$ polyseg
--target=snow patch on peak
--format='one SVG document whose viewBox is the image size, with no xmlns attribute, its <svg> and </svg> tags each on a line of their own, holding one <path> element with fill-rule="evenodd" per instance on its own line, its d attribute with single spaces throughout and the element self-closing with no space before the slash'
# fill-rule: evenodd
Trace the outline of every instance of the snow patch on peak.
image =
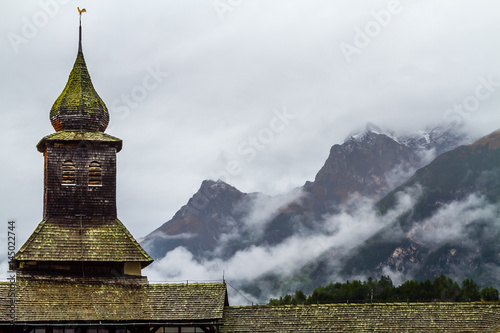
<svg viewBox="0 0 500 333">
<path fill-rule="evenodd" d="M 212 188 L 219 188 L 223 189 L 229 186 L 230 187 L 231 187 L 230 185 L 220 179 L 216 180 L 217 181 L 212 180 L 208 179 L 210 180 L 204 180 L 202 183 L 201 188 L 207 188 L 205 187 Z"/>
<path fill-rule="evenodd" d="M 397 142 L 399 142 L 393 131 L 385 130 L 374 124 L 369 122 L 366 125 L 365 129 L 361 132 L 353 132 L 344 140 L 344 144 L 350 141 L 374 143 L 374 140 L 377 135 L 384 135 L 388 137 Z"/>
<path fill-rule="evenodd" d="M 419 132 L 419 136 L 423 138 L 427 143 L 431 143 L 431 141 L 430 132 L 428 131 L 422 130 L 417 131 Z"/>
<path fill-rule="evenodd" d="M 462 127 L 458 126 L 452 126 L 445 124 L 416 130 L 411 133 L 400 133 L 396 134 L 394 131 L 383 129 L 378 126 L 371 123 L 367 123 L 363 131 L 352 132 L 344 141 L 342 148 L 345 151 L 354 151 L 360 148 L 362 144 L 373 145 L 376 141 L 377 135 L 383 135 L 406 147 L 410 148 L 416 152 L 431 152 L 436 156 L 446 151 L 454 148 L 462 144 L 468 144 L 474 141 L 467 135 Z"/>
</svg>

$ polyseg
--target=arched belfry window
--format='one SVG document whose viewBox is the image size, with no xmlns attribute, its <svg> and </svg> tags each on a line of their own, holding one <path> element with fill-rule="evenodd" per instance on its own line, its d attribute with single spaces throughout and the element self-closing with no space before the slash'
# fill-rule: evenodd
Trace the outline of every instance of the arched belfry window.
<svg viewBox="0 0 500 333">
<path fill-rule="evenodd" d="M 63 163 L 62 168 L 62 185 L 75 185 L 76 183 L 75 166 L 73 162 L 69 160 L 68 160 Z"/>
<path fill-rule="evenodd" d="M 95 161 L 90 163 L 89 168 L 89 185 L 102 185 L 102 170 L 101 165 L 97 162 Z"/>
</svg>

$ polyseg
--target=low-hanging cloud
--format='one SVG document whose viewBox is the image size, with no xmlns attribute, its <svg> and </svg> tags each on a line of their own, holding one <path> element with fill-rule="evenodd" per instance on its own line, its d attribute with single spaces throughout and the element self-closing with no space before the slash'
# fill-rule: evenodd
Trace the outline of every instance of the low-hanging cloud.
<svg viewBox="0 0 500 333">
<path fill-rule="evenodd" d="M 394 209 L 381 216 L 375 208 L 372 200 L 354 195 L 342 208 L 340 213 L 326 217 L 324 221 L 318 224 L 317 228 L 306 233 L 296 233 L 276 245 L 251 245 L 234 253 L 227 261 L 219 258 L 207 260 L 198 260 L 185 248 L 179 247 L 170 252 L 163 258 L 157 261 L 144 271 L 151 281 L 176 282 L 190 280 L 221 280 L 224 272 L 225 278 L 234 286 L 239 287 L 263 276 L 270 274 L 277 274 L 281 276 L 290 276 L 310 262 L 321 256 L 328 256 L 331 263 L 337 262 L 348 251 L 361 243 L 392 221 L 403 212 L 411 208 L 421 192 L 420 186 L 409 189 L 398 196 L 398 203 Z M 261 229 L 266 222 L 260 221 L 251 221 L 262 219 L 267 221 L 276 211 L 298 198 L 294 196 L 256 204 L 253 208 L 261 210 L 251 215 L 244 227 L 257 229 Z M 267 294 L 261 299 L 257 299 L 247 294 L 242 299 L 241 294 L 233 293 L 231 297 L 231 304 L 249 303 L 248 299 L 255 303 L 268 301 L 269 297 L 279 296 L 277 290 L 266 290 Z M 226 245 L 222 242 L 220 248 Z M 335 279 L 335 275 L 330 278 Z"/>
<path fill-rule="evenodd" d="M 479 283 L 483 283 L 500 285 L 500 279 L 494 273 L 500 270 L 498 258 L 490 259 L 484 258 L 483 250 L 496 243 L 499 235 L 500 225 L 500 204 L 489 201 L 482 194 L 472 193 L 461 201 L 454 201 L 444 204 L 429 217 L 421 221 L 416 221 L 411 229 L 404 233 L 400 230 L 393 231 L 389 237 L 409 240 L 410 246 L 396 248 L 382 270 L 383 274 L 391 277 L 394 282 L 400 283 L 412 278 L 413 274 L 421 268 L 416 257 L 430 255 L 441 250 L 441 256 L 447 256 L 447 275 L 457 281 L 473 277 Z M 480 270 L 476 273 L 474 267 L 478 268 L 481 264 Z M 456 260 L 455 264 L 451 264 L 448 260 Z M 412 265 L 407 265 L 410 261 Z"/>
<path fill-rule="evenodd" d="M 418 152 L 417 157 L 419 161 L 418 163 L 411 165 L 408 162 L 407 165 L 403 164 L 398 165 L 390 171 L 385 174 L 385 176 L 388 186 L 393 189 L 402 184 L 410 178 L 417 170 L 419 168 L 430 163 L 436 156 L 436 149 L 425 149 Z"/>
<path fill-rule="evenodd" d="M 489 233 L 496 233 L 500 225 L 500 221 L 497 220 L 500 212 L 498 205 L 491 203 L 482 196 L 473 193 L 464 200 L 452 202 L 443 206 L 431 217 L 414 226 L 408 234 L 409 239 L 424 245 L 434 247 L 451 242 L 455 242 L 463 245 L 470 242 L 470 234 L 466 231 L 471 225 L 483 222 L 487 222 L 483 227 L 484 232 Z"/>
</svg>

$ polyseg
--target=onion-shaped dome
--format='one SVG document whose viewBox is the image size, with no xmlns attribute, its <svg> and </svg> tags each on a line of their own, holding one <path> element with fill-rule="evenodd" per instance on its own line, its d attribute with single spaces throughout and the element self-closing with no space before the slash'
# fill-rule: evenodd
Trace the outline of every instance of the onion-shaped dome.
<svg viewBox="0 0 500 333">
<path fill-rule="evenodd" d="M 81 47 L 81 40 L 80 45 L 76 60 L 65 88 L 53 105 L 50 112 L 50 119 L 53 126 L 56 131 L 104 132 L 109 122 L 109 114 L 106 106 L 93 87 L 90 76 L 88 72 Z"/>
</svg>

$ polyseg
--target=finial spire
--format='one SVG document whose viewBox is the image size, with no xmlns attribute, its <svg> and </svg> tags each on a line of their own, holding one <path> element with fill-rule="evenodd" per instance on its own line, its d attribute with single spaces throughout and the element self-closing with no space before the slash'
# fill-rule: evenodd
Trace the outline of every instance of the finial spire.
<svg viewBox="0 0 500 333">
<path fill-rule="evenodd" d="M 78 52 L 82 52 L 82 34 L 81 19 L 82 13 L 86 12 L 86 9 L 84 8 L 80 10 L 80 9 L 78 6 L 77 9 L 79 13 L 79 45 Z"/>
<path fill-rule="evenodd" d="M 65 132 L 104 132 L 109 122 L 109 114 L 106 106 L 93 87 L 91 80 L 84 58 L 82 50 L 81 25 L 81 14 L 87 10 L 78 8 L 80 16 L 80 27 L 79 50 L 72 70 L 69 76 L 68 81 L 63 91 L 53 104 L 50 113 L 50 120 L 56 132 L 62 131 Z"/>
</svg>

